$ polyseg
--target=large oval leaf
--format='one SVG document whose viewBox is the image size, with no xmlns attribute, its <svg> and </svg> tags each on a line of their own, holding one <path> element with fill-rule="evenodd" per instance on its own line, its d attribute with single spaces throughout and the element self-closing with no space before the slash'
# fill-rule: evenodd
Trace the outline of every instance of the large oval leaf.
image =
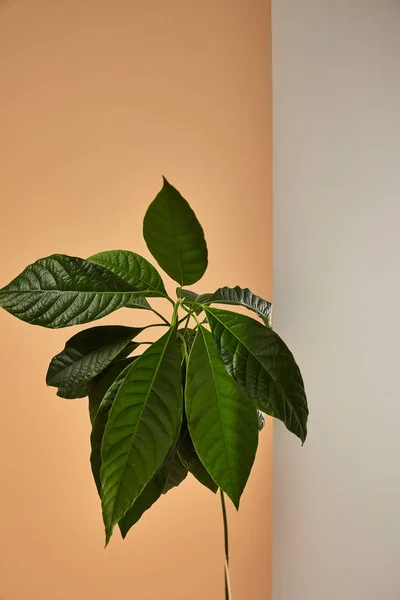
<svg viewBox="0 0 400 600">
<path fill-rule="evenodd" d="M 279 336 L 271 329 L 249 317 L 228 311 L 214 308 L 205 308 L 206 313 L 218 352 L 228 371 L 247 395 L 258 408 L 269 415 L 282 420 L 288 429 L 296 435 L 304 442 L 307 434 L 308 406 L 302 376 L 291 352 Z"/>
<path fill-rule="evenodd" d="M 130 285 L 99 265 L 78 258 L 56 254 L 37 261 L 28 267 L 8 285 L 0 290 L 0 306 L 18 318 L 29 323 L 51 328 L 57 328 L 80 324 L 99 319 L 120 308 L 134 302 L 140 292 L 133 291 Z"/>
<path fill-rule="evenodd" d="M 181 357 L 177 343 L 175 329 L 171 328 L 166 334 L 146 350 L 132 365 L 114 401 L 104 435 L 102 446 L 102 466 L 101 471 L 103 516 L 106 529 L 106 539 L 108 543 L 114 527 L 125 514 L 162 464 L 169 449 L 176 439 L 181 424 L 182 414 Z"/>
<path fill-rule="evenodd" d="M 86 384 L 88 384 L 112 362 L 129 343 L 132 339 L 142 332 L 144 328 L 137 328 L 121 326 L 98 326 L 87 330 L 81 331 L 68 340 L 63 351 L 54 357 L 49 366 L 46 378 L 47 385 L 60 388 L 59 395 L 66 394 L 62 397 L 70 398 L 73 390 L 80 387 L 84 390 Z M 84 394 L 76 397 L 84 397 L 88 393 Z"/>
<path fill-rule="evenodd" d="M 100 265 L 109 270 L 142 293 L 142 295 L 147 297 L 166 296 L 166 291 L 161 277 L 155 268 L 143 257 L 133 252 L 124 250 L 114 250 L 110 251 L 104 251 L 91 256 L 88 260 Z"/>
<path fill-rule="evenodd" d="M 161 267 L 170 277 L 181 285 L 189 285 L 195 283 L 203 276 L 208 264 L 208 253 L 203 230 L 194 212 L 188 203 L 174 187 L 164 178 L 164 186 L 149 207 L 144 217 L 143 230 L 144 239 L 150 251 Z"/>
<path fill-rule="evenodd" d="M 237 509 L 254 460 L 258 442 L 258 419 L 257 412 L 235 383 L 222 364 L 210 332 L 200 325 L 189 358 L 185 391 L 185 402 L 189 431 L 198 456 L 215 482 L 231 499 Z"/>
</svg>

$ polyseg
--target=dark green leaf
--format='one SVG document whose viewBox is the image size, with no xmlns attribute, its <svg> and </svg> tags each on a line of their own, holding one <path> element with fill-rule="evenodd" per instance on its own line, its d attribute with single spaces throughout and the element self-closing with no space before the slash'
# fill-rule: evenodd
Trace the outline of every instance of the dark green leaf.
<svg viewBox="0 0 400 600">
<path fill-rule="evenodd" d="M 215 493 L 218 489 L 217 485 L 213 480 L 208 472 L 200 460 L 197 454 L 190 436 L 190 434 L 186 425 L 183 435 L 181 432 L 178 448 L 179 457 L 186 468 L 198 481 L 213 492 Z"/>
<path fill-rule="evenodd" d="M 180 292 L 180 297 L 184 299 L 184 304 L 190 306 L 194 313 L 197 315 L 201 313 L 203 309 L 201 305 L 204 304 L 208 304 L 212 294 L 208 293 L 202 294 L 198 294 L 194 291 L 181 288 L 177 288 L 177 296 L 178 294 L 178 289 Z"/>
<path fill-rule="evenodd" d="M 133 252 L 124 250 L 114 250 L 112 251 L 106 251 L 95 254 L 88 259 L 91 262 L 98 264 L 112 272 L 147 297 L 166 296 L 166 291 L 161 277 L 155 268 L 143 257 Z"/>
<path fill-rule="evenodd" d="M 258 442 L 258 418 L 256 410 L 239 389 L 222 364 L 210 332 L 200 325 L 189 359 L 185 391 L 188 426 L 197 454 L 214 481 L 231 499 L 237 509 L 254 460 Z"/>
<path fill-rule="evenodd" d="M 29 323 L 51 328 L 57 328 L 80 324 L 99 319 L 120 308 L 128 305 L 138 296 L 138 292 L 132 291 L 132 287 L 109 271 L 98 265 L 79 258 L 56 254 L 37 261 L 28 267 L 9 284 L 0 291 L 0 306 L 18 318 Z"/>
<path fill-rule="evenodd" d="M 106 539 L 108 543 L 114 527 L 125 514 L 161 466 L 169 449 L 174 442 L 181 425 L 182 411 L 181 357 L 177 343 L 175 329 L 171 328 L 166 334 L 146 350 L 132 365 L 114 401 L 104 435 L 102 447 L 102 466 L 101 471 L 103 516 L 106 528 Z"/>
<path fill-rule="evenodd" d="M 93 424 L 96 415 L 101 402 L 107 391 L 122 371 L 138 357 L 129 357 L 131 358 L 122 359 L 114 362 L 99 375 L 93 379 L 89 394 L 89 412 L 91 423 Z"/>
<path fill-rule="evenodd" d="M 164 179 L 164 186 L 149 207 L 144 218 L 143 231 L 144 238 L 150 251 L 161 267 L 170 277 L 181 285 L 190 285 L 201 279 L 207 267 L 208 261 L 208 253 L 203 230 L 193 211 L 187 202 L 175 188 Z"/>
<path fill-rule="evenodd" d="M 64 350 L 53 358 L 48 369 L 46 380 L 47 385 L 60 388 L 58 394 L 68 398 L 84 397 L 88 393 L 92 379 L 104 370 L 131 341 L 135 337 L 145 329 L 120 326 L 98 326 L 79 332 L 67 341 Z M 79 389 L 81 389 L 81 395 L 76 395 Z"/>
<path fill-rule="evenodd" d="M 114 362 L 117 361 L 121 360 L 128 357 L 132 352 L 138 348 L 141 344 L 137 342 L 129 342 L 123 350 L 115 357 Z"/>
<path fill-rule="evenodd" d="M 184 466 L 177 452 L 176 451 L 172 458 L 167 464 L 168 472 L 168 476 L 163 489 L 162 493 L 164 494 L 173 488 L 179 486 L 182 481 L 186 478 L 188 473 L 188 469 Z"/>
<path fill-rule="evenodd" d="M 279 336 L 271 329 L 249 317 L 228 311 L 212 308 L 205 309 L 217 349 L 228 371 L 254 404 L 264 412 L 283 421 L 287 428 L 304 442 L 306 438 L 308 411 L 306 396 L 302 376 L 291 352 Z"/>
<path fill-rule="evenodd" d="M 239 305 L 243 306 L 251 310 L 264 320 L 265 324 L 270 325 L 270 322 L 272 307 L 271 303 L 252 293 L 248 288 L 241 288 L 238 286 L 231 288 L 226 286 L 221 288 L 204 300 L 197 300 L 200 302 L 206 304 L 214 304 L 218 303 L 222 304 Z"/>
<path fill-rule="evenodd" d="M 109 387 L 101 401 L 94 419 L 91 435 L 91 454 L 90 458 L 92 471 L 98 492 L 101 493 L 101 451 L 103 436 L 108 420 L 110 411 L 117 395 L 123 383 L 131 365 L 127 365 L 119 374 L 114 382 Z"/>
<path fill-rule="evenodd" d="M 87 397 L 90 392 L 91 386 L 91 381 L 90 381 L 79 384 L 73 385 L 60 386 L 57 391 L 57 396 L 66 399 L 75 399 Z"/>
<path fill-rule="evenodd" d="M 162 467 L 153 477 L 145 487 L 132 506 L 120 521 L 119 526 L 123 538 L 125 538 L 132 526 L 140 519 L 144 512 L 150 508 L 161 496 L 168 476 L 168 470 L 166 467 Z"/>
</svg>

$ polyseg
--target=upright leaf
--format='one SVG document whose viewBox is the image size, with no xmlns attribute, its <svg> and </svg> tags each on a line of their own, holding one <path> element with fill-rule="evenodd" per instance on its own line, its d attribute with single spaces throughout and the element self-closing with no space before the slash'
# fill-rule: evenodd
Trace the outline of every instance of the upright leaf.
<svg viewBox="0 0 400 600">
<path fill-rule="evenodd" d="M 208 304 L 214 304 L 218 303 L 222 304 L 241 305 L 256 313 L 261 318 L 264 320 L 265 324 L 270 325 L 272 307 L 271 303 L 256 295 L 247 288 L 241 288 L 238 286 L 231 288 L 226 286 L 219 289 L 207 298 L 206 295 L 199 296 L 198 302 Z"/>
<path fill-rule="evenodd" d="M 208 253 L 203 230 L 194 212 L 188 203 L 174 187 L 164 178 L 164 186 L 149 207 L 144 217 L 143 230 L 144 239 L 150 251 L 161 267 L 170 277 L 181 285 L 190 285 L 201 279 L 207 267 L 208 261 Z"/>
<path fill-rule="evenodd" d="M 68 340 L 63 351 L 53 358 L 48 369 L 46 380 L 47 385 L 60 388 L 59 393 L 67 394 L 66 398 L 71 396 L 72 390 L 81 387 L 82 393 L 91 380 L 104 370 L 129 343 L 132 339 L 142 332 L 144 328 L 137 328 L 121 326 L 99 326 L 81 331 Z M 87 393 L 74 397 L 85 397 Z"/>
<path fill-rule="evenodd" d="M 161 466 L 169 449 L 176 438 L 182 419 L 181 357 L 177 343 L 175 328 L 171 328 L 166 334 L 146 350 L 132 365 L 114 401 L 104 435 L 102 446 L 102 466 L 101 471 L 103 516 L 106 528 L 106 540 L 108 543 L 114 527 L 126 513 Z"/>
<path fill-rule="evenodd" d="M 102 266 L 110 271 L 142 293 L 142 295 L 147 297 L 166 296 L 166 291 L 160 275 L 150 262 L 143 257 L 133 252 L 124 250 L 113 250 L 101 252 L 91 256 L 88 260 Z"/>
<path fill-rule="evenodd" d="M 210 332 L 200 325 L 189 357 L 185 393 L 188 425 L 193 444 L 200 459 L 215 482 L 231 499 L 237 509 L 254 460 L 258 442 L 258 418 L 256 409 L 246 399 L 226 370 L 219 357 Z"/>
<path fill-rule="evenodd" d="M 218 352 L 228 371 L 257 408 L 270 415 L 283 421 L 287 428 L 304 442 L 306 438 L 308 412 L 307 401 L 302 376 L 291 352 L 279 336 L 272 330 L 252 318 L 229 311 L 206 307 L 206 313 Z"/>
<path fill-rule="evenodd" d="M 58 254 L 41 259 L 30 265 L 8 285 L 0 290 L 0 306 L 18 318 L 29 323 L 50 328 L 58 328 L 81 324 L 101 318 L 118 309 L 135 301 L 140 293 L 127 283 L 99 265 L 74 257 Z"/>
</svg>

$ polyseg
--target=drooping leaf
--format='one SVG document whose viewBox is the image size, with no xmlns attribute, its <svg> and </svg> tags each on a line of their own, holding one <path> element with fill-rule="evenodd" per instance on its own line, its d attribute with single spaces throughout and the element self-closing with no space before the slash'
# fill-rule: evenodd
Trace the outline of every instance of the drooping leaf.
<svg viewBox="0 0 400 600">
<path fill-rule="evenodd" d="M 304 442 L 306 438 L 308 411 L 305 389 L 300 371 L 291 352 L 279 336 L 272 330 L 252 318 L 229 311 L 213 308 L 206 308 L 206 313 L 218 352 L 228 371 L 257 408 L 270 415 L 283 421 L 287 428 Z"/>
<path fill-rule="evenodd" d="M 48 369 L 46 379 L 47 385 L 60 388 L 58 394 L 64 393 L 66 398 L 87 396 L 92 379 L 105 369 L 129 343 L 132 339 L 142 332 L 144 328 L 137 328 L 111 325 L 93 327 L 78 333 L 68 340 L 63 351 L 53 358 Z M 81 389 L 81 395 L 76 395 L 79 388 Z"/>
<path fill-rule="evenodd" d="M 143 296 L 152 297 L 166 297 L 166 292 L 165 287 L 160 275 L 150 262 L 143 257 L 133 252 L 125 250 L 113 250 L 101 252 L 91 256 L 88 260 L 104 267 L 141 292 Z"/>
<path fill-rule="evenodd" d="M 93 425 L 93 423 L 99 407 L 107 391 L 125 368 L 133 362 L 137 357 L 124 358 L 126 359 L 117 360 L 114 362 L 97 376 L 93 379 L 89 393 L 89 403 L 88 401 L 90 420 Z"/>
<path fill-rule="evenodd" d="M 144 218 L 143 229 L 144 238 L 151 253 L 161 267 L 170 277 L 181 285 L 190 285 L 201 279 L 207 267 L 208 261 L 208 253 L 203 230 L 194 212 L 188 203 L 174 187 L 164 178 L 164 183 L 162 189 L 148 208 Z"/>
<path fill-rule="evenodd" d="M 57 391 L 57 396 L 66 399 L 75 399 L 87 397 L 90 392 L 91 386 L 92 381 L 88 381 L 80 384 L 72 385 L 60 386 Z"/>
<path fill-rule="evenodd" d="M 258 419 L 257 412 L 240 390 L 228 373 L 221 361 L 210 332 L 200 325 L 189 358 L 185 391 L 185 407 L 190 435 L 199 458 L 215 482 L 231 499 L 237 509 L 254 460 L 258 442 Z"/>
<path fill-rule="evenodd" d="M 145 487 L 134 503 L 124 516 L 119 522 L 119 527 L 123 538 L 125 538 L 127 534 L 134 524 L 137 523 L 145 511 L 149 509 L 161 496 L 168 477 L 168 469 L 165 467 L 161 467 Z"/>
<path fill-rule="evenodd" d="M 135 301 L 138 295 L 138 291 L 132 291 L 132 287 L 109 271 L 98 265 L 79 258 L 58 254 L 41 259 L 30 265 L 8 285 L 0 290 L 0 306 L 18 318 L 29 323 L 50 328 L 58 328 L 81 324 L 101 318 Z"/>
<path fill-rule="evenodd" d="M 119 374 L 114 382 L 113 382 L 105 393 L 100 403 L 93 422 L 91 437 L 91 454 L 90 459 L 92 471 L 98 492 L 101 494 L 101 450 L 104 433 L 112 406 L 129 370 L 131 365 L 127 365 Z"/>
<path fill-rule="evenodd" d="M 271 303 L 256 295 L 247 288 L 241 288 L 238 286 L 231 288 L 226 286 L 218 289 L 216 292 L 205 299 L 199 299 L 198 302 L 206 304 L 216 304 L 216 303 L 232 305 L 241 305 L 251 310 L 264 320 L 265 324 L 270 325 L 270 322 L 272 307 Z"/>
<path fill-rule="evenodd" d="M 171 460 L 167 463 L 168 472 L 168 476 L 163 489 L 162 493 L 165 494 L 173 488 L 178 486 L 184 481 L 188 474 L 188 470 L 181 460 L 179 456 L 178 452 L 175 452 Z"/>
<path fill-rule="evenodd" d="M 186 426 L 183 433 L 181 433 L 178 448 L 179 457 L 183 464 L 192 475 L 202 484 L 213 492 L 215 493 L 218 489 L 217 485 L 213 480 L 199 458 L 192 442 L 189 431 L 186 424 Z"/>
<path fill-rule="evenodd" d="M 166 334 L 146 350 L 132 365 L 114 401 L 104 435 L 102 446 L 102 466 L 101 471 L 103 516 L 106 528 L 106 541 L 108 542 L 114 527 L 130 508 L 162 464 L 168 451 L 176 438 L 181 425 L 182 415 L 181 358 L 177 343 L 175 329 L 171 328 Z"/>
<path fill-rule="evenodd" d="M 136 342 L 129 342 L 126 346 L 115 358 L 113 362 L 121 360 L 126 358 L 141 345 L 140 343 Z"/>
</svg>

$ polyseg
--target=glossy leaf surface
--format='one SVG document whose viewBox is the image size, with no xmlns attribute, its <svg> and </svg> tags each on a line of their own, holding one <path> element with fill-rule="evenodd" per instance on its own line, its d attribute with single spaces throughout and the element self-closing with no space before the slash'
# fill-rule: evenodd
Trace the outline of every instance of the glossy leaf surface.
<svg viewBox="0 0 400 600">
<path fill-rule="evenodd" d="M 206 307 L 206 313 L 218 352 L 227 369 L 239 386 L 259 409 L 271 416 L 282 420 L 288 429 L 300 438 L 302 442 L 306 440 L 308 411 L 306 396 L 302 376 L 291 352 L 279 336 L 272 330 L 252 318 L 229 311 Z"/>
<path fill-rule="evenodd" d="M 160 275 L 150 262 L 143 257 L 133 252 L 125 250 L 112 250 L 110 251 L 104 251 L 91 256 L 88 260 L 100 265 L 112 272 L 117 276 L 136 289 L 141 295 L 149 297 L 166 296 L 166 291 Z"/>
<path fill-rule="evenodd" d="M 71 391 L 81 386 L 83 392 L 86 386 L 114 360 L 129 343 L 132 339 L 142 332 L 144 328 L 136 328 L 121 326 L 98 326 L 79 332 L 67 341 L 64 350 L 53 358 L 48 369 L 46 380 L 47 385 L 60 388 L 59 395 L 67 393 L 67 397 L 71 397 Z M 80 396 L 74 397 L 85 397 L 88 390 Z"/>
<path fill-rule="evenodd" d="M 102 267 L 79 258 L 56 254 L 37 261 L 28 267 L 8 285 L 0 290 L 0 306 L 18 318 L 29 323 L 50 328 L 58 328 L 85 323 L 103 317 L 135 300 L 138 292 L 133 292 L 131 286 Z"/>
<path fill-rule="evenodd" d="M 238 286 L 231 288 L 226 286 L 218 289 L 216 292 L 205 299 L 200 296 L 197 301 L 208 304 L 214 304 L 218 303 L 223 304 L 243 306 L 256 313 L 259 317 L 263 319 L 266 324 L 270 325 L 272 307 L 271 303 L 256 295 L 247 288 L 242 288 Z"/>
<path fill-rule="evenodd" d="M 107 543 L 114 527 L 125 514 L 161 466 L 169 449 L 175 440 L 181 424 L 182 412 L 181 357 L 176 339 L 176 330 L 172 329 L 146 350 L 132 365 L 114 401 L 104 435 L 102 447 L 102 467 L 101 471 L 103 516 L 106 528 L 106 537 Z"/>
<path fill-rule="evenodd" d="M 195 214 L 188 203 L 174 187 L 164 178 L 164 186 L 149 207 L 145 215 L 143 226 L 143 234 L 148 248 L 161 267 L 170 277 L 181 285 L 189 285 L 195 283 L 203 276 L 208 264 L 208 253 L 203 230 Z"/>
<path fill-rule="evenodd" d="M 257 412 L 240 390 L 228 373 L 221 361 L 210 332 L 200 325 L 189 359 L 185 391 L 185 402 L 189 431 L 198 456 L 215 482 L 231 499 L 237 509 L 254 460 L 258 442 L 258 417 Z"/>
</svg>

